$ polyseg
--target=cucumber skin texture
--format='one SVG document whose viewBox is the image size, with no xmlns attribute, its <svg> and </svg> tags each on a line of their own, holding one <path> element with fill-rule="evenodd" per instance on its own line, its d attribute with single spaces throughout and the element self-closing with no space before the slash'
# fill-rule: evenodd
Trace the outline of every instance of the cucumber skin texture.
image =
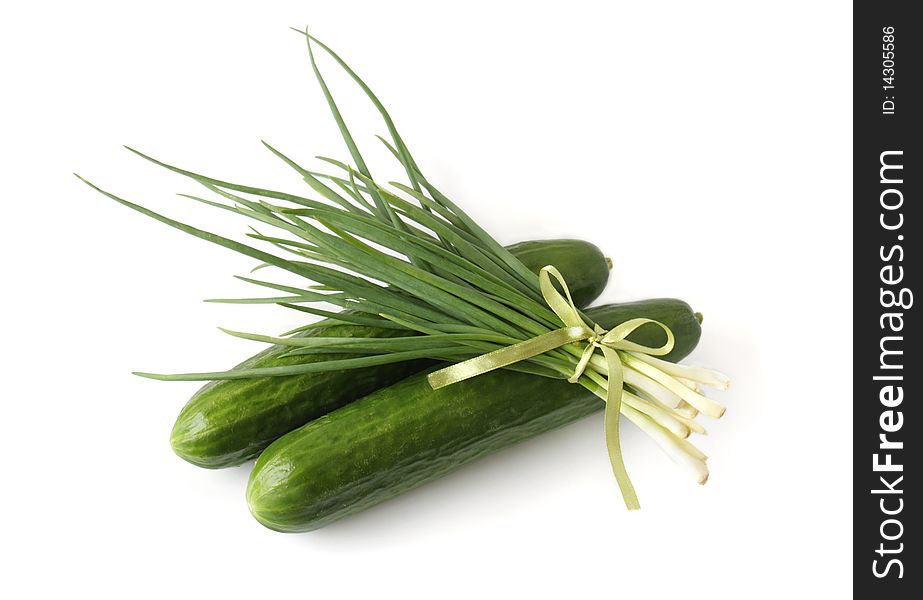
<svg viewBox="0 0 923 600">
<path fill-rule="evenodd" d="M 170 443 L 175 453 L 186 461 L 204 468 L 223 468 L 239 465 L 255 457 L 277 438 L 310 421 L 430 366 L 431 360 L 404 363 L 324 373 L 209 382 L 190 399 L 177 418 L 171 433 Z M 515 255 L 524 257 L 526 266 L 535 271 L 549 263 L 555 264 L 566 277 L 578 305 L 585 306 L 600 294 L 608 279 L 608 268 L 605 257 L 595 245 L 581 240 L 548 240 L 517 244 L 509 248 Z M 238 368 L 257 368 L 346 358 L 352 355 L 321 355 L 279 358 L 288 349 L 283 346 L 272 346 L 240 364 Z M 332 324 L 305 331 L 306 336 L 343 337 L 395 337 L 408 332 L 347 324 Z"/>
<path fill-rule="evenodd" d="M 247 502 L 254 517 L 264 526 L 280 532 L 307 532 L 386 500 L 447 473 L 482 456 L 556 428 L 601 409 L 604 404 L 581 386 L 563 381 L 501 369 L 435 391 L 430 388 L 423 372 L 332 412 L 278 439 L 263 452 L 251 473 L 247 489 Z M 670 358 L 677 361 L 693 350 L 700 336 L 699 322 L 687 304 L 679 300 L 659 299 L 590 309 L 587 314 L 606 328 L 634 317 L 649 317 L 670 326 L 676 337 L 676 347 Z M 629 339 L 652 346 L 662 343 L 663 333 L 656 329 L 639 329 Z"/>
<path fill-rule="evenodd" d="M 548 259 L 549 255 L 554 257 L 554 265 L 565 277 L 575 303 L 579 307 L 587 306 L 601 294 L 606 286 L 610 269 L 608 260 L 598 248 L 581 240 L 567 239 L 557 240 L 537 240 L 521 242 L 507 247 L 527 268 L 536 273 L 543 267 L 549 265 Z"/>
<path fill-rule="evenodd" d="M 334 410 L 347 403 L 400 380 L 427 367 L 431 361 L 410 361 L 391 365 L 285 377 L 267 377 L 209 382 L 194 394 L 179 414 L 171 432 L 170 443 L 175 453 L 185 460 L 200 467 L 216 469 L 239 465 L 255 457 L 277 438 L 313 419 Z M 349 354 L 279 357 L 291 348 L 275 344 L 234 368 L 252 368 L 300 364 L 353 357 Z M 308 330 L 310 336 L 339 337 L 392 337 L 403 335 L 401 331 L 347 324 L 332 324 Z"/>
</svg>

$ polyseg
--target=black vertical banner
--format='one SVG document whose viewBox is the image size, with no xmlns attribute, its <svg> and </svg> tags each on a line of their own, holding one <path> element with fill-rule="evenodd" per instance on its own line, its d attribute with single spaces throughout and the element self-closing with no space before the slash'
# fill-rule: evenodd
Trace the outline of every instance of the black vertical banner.
<svg viewBox="0 0 923 600">
<path fill-rule="evenodd" d="M 917 299 L 923 266 L 920 261 L 921 216 L 918 207 L 923 179 L 920 116 L 923 106 L 921 93 L 923 22 L 910 16 L 917 3 L 860 1 L 854 3 L 853 47 L 854 143 L 853 154 L 854 294 L 854 584 L 861 597 L 901 598 L 920 597 L 921 566 L 907 557 L 918 556 L 920 499 L 908 490 L 920 488 L 923 436 L 921 404 L 923 400 L 923 368 L 919 349 L 923 343 Z"/>
</svg>

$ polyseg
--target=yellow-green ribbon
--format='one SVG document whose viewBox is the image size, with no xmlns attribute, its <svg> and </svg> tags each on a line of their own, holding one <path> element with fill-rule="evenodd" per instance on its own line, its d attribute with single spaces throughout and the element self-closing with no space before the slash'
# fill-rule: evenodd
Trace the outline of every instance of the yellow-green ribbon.
<svg viewBox="0 0 923 600">
<path fill-rule="evenodd" d="M 622 459 L 619 438 L 619 418 L 622 394 L 623 375 L 620 351 L 642 352 L 651 355 L 665 355 L 674 348 L 674 335 L 667 326 L 655 320 L 644 318 L 631 319 L 608 331 L 595 324 L 591 327 L 584 321 L 560 272 L 554 266 L 545 266 L 539 273 L 540 286 L 545 302 L 560 319 L 564 327 L 527 340 L 450 366 L 430 374 L 427 379 L 433 389 L 438 389 L 539 355 L 570 343 L 586 342 L 581 357 L 567 382 L 576 383 L 585 371 L 597 349 L 601 350 L 607 366 L 605 425 L 607 447 L 612 468 L 627 507 L 631 509 L 641 508 Z M 667 340 L 662 346 L 654 348 L 635 343 L 625 338 L 646 323 L 656 324 L 666 333 Z M 553 286 L 552 277 L 557 280 L 563 290 L 564 296 Z"/>
</svg>

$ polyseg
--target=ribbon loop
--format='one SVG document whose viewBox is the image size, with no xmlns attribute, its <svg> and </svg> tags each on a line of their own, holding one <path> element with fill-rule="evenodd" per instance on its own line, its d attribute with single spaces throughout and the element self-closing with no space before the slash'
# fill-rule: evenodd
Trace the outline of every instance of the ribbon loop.
<svg viewBox="0 0 923 600">
<path fill-rule="evenodd" d="M 602 339 L 602 345 L 619 350 L 640 352 L 651 355 L 658 356 L 666 355 L 673 350 L 675 343 L 675 337 L 670 328 L 656 320 L 645 318 L 635 318 L 622 323 L 605 333 Z M 645 324 L 652 324 L 660 327 L 666 336 L 666 342 L 658 347 L 650 347 L 627 340 L 626 337 Z"/>
<path fill-rule="evenodd" d="M 546 303 L 567 327 L 582 327 L 592 334 L 593 330 L 588 326 L 580 315 L 565 281 L 560 272 L 552 264 L 542 268 L 539 274 L 541 292 Z M 566 298 L 558 292 L 551 280 L 551 275 L 556 279 L 564 291 Z"/>
<path fill-rule="evenodd" d="M 622 458 L 619 440 L 619 418 L 622 395 L 623 373 L 620 351 L 638 352 L 658 356 L 668 354 L 674 348 L 675 338 L 669 327 L 653 319 L 643 318 L 630 319 L 607 331 L 595 323 L 591 328 L 584 320 L 574 302 L 564 278 L 553 265 L 542 267 L 539 276 L 540 288 L 545 302 L 563 323 L 564 327 L 453 365 L 429 374 L 427 378 L 432 388 L 436 389 L 531 358 L 574 342 L 585 342 L 581 356 L 568 382 L 577 383 L 589 367 L 606 378 L 606 397 L 605 426 L 607 446 L 613 471 L 627 507 L 632 510 L 640 507 Z M 657 348 L 629 341 L 627 337 L 646 324 L 658 325 L 666 335 L 666 342 Z M 597 350 L 601 351 L 606 373 L 601 372 L 602 366 L 592 362 Z M 552 279 L 559 283 L 564 295 L 557 290 Z"/>
</svg>

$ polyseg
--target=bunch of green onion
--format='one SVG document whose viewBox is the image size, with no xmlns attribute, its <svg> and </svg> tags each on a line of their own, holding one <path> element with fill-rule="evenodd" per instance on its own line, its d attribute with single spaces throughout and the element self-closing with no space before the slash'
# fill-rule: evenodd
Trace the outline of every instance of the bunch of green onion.
<svg viewBox="0 0 923 600">
<path fill-rule="evenodd" d="M 501 366 L 546 377 L 569 379 L 607 401 L 606 436 L 613 469 L 629 509 L 639 506 L 623 464 L 618 439 L 618 417 L 621 413 L 652 437 L 677 462 L 687 467 L 700 484 L 707 480 L 706 456 L 687 440 L 691 433 L 705 434 L 705 430 L 695 419 L 698 413 L 720 418 L 725 408 L 702 394 L 700 385 L 726 389 L 728 378 L 714 371 L 670 363 L 652 356 L 659 351 L 623 345 L 610 350 L 597 344 L 604 332 L 582 314 L 570 317 L 580 323 L 566 323 L 548 297 L 566 290 L 566 282 L 549 283 L 553 268 L 543 283 L 424 176 L 380 101 L 351 68 L 328 47 L 303 30 L 314 72 L 350 154 L 353 164 L 318 156 L 335 169 L 332 174 L 308 170 L 268 144 L 269 150 L 301 175 L 314 194 L 310 197 L 222 181 L 169 165 L 133 150 L 140 156 L 197 182 L 213 194 L 213 198 L 180 195 L 246 217 L 274 231 L 271 236 L 254 227 L 248 237 L 267 245 L 265 250 L 189 226 L 86 183 L 117 202 L 182 231 L 256 259 L 261 267 L 275 267 L 305 278 L 310 283 L 301 288 L 250 277 L 240 279 L 275 291 L 270 297 L 216 300 L 220 302 L 278 304 L 295 310 L 352 323 L 407 331 L 407 335 L 389 338 L 349 338 L 292 336 L 303 328 L 277 336 L 226 331 L 233 336 L 291 347 L 288 355 L 321 353 L 353 355 L 342 359 L 266 368 L 169 375 L 137 373 L 160 380 L 210 380 L 289 375 L 369 366 L 425 358 L 455 363 L 532 344 L 570 326 L 585 327 L 595 334 Z M 314 46 L 325 50 L 366 94 L 382 116 L 391 140 L 379 138 L 404 168 L 408 183 L 379 184 L 372 176 L 315 61 Z M 349 311 L 333 313 L 314 306 L 326 302 Z M 664 327 L 669 342 L 658 353 L 668 353 L 673 335 Z"/>
</svg>

